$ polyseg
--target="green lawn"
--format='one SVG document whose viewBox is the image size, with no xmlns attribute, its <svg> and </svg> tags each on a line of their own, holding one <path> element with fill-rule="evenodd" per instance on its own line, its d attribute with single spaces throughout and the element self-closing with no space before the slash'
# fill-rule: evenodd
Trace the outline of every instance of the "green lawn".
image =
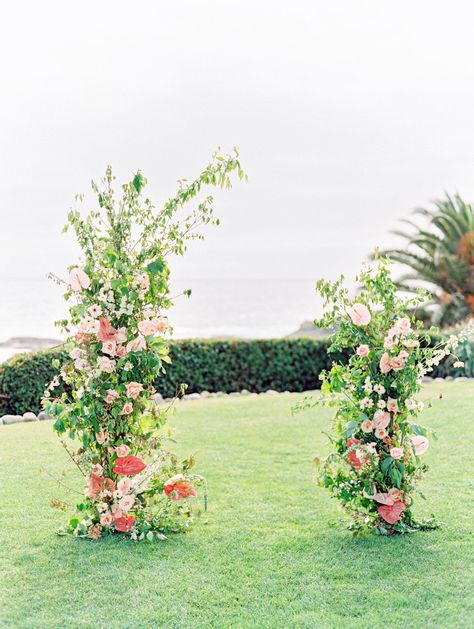
<svg viewBox="0 0 474 629">
<path fill-rule="evenodd" d="M 301 396 L 289 395 L 213 399 L 182 404 L 172 421 L 182 452 L 197 451 L 198 471 L 208 476 L 210 494 L 209 511 L 196 524 L 192 532 L 156 545 L 110 540 L 97 542 L 58 537 L 54 532 L 65 516 L 47 506 L 50 496 L 65 497 L 46 472 L 56 475 L 67 468 L 66 482 L 82 484 L 68 463 L 48 421 L 0 427 L 1 514 L 0 549 L 2 574 L 0 584 L 0 626 L 12 628 L 140 628 L 147 627 L 349 628 L 469 627 L 474 616 L 474 471 L 472 447 L 474 384 L 465 382 L 426 386 L 424 397 L 435 397 L 442 392 L 444 397 L 425 413 L 424 423 L 436 429 L 439 437 L 425 456 L 433 468 L 423 486 L 428 501 L 419 501 L 418 515 L 436 514 L 445 524 L 441 530 L 402 537 L 356 539 L 341 526 L 339 505 L 313 484 L 312 457 L 325 451 L 329 411 L 315 410 L 291 417 L 290 408 Z"/>
</svg>

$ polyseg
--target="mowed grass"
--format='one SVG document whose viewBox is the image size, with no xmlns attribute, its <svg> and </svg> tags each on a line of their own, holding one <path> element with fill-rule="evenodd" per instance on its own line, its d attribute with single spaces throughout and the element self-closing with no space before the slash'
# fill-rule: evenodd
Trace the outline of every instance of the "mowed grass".
<svg viewBox="0 0 474 629">
<path fill-rule="evenodd" d="M 313 456 L 326 452 L 328 442 L 321 431 L 329 428 L 330 410 L 313 410 L 291 417 L 291 408 L 301 396 L 289 395 L 213 399 L 182 404 L 170 423 L 176 426 L 180 452 L 196 451 L 199 472 L 208 477 L 210 496 L 209 508 L 190 533 L 156 545 L 110 540 L 96 542 L 55 536 L 55 531 L 66 515 L 48 507 L 50 497 L 66 498 L 46 472 L 80 488 L 82 480 L 70 466 L 49 422 L 1 427 L 0 625 L 11 628 L 144 628 L 152 627 L 345 628 L 470 627 L 474 617 L 474 470 L 472 450 L 474 418 L 474 384 L 466 382 L 426 386 L 423 398 L 444 397 L 424 414 L 424 423 L 437 430 L 439 440 L 434 442 L 425 458 L 432 468 L 422 486 L 428 501 L 419 500 L 418 515 L 436 514 L 445 525 L 439 530 L 406 536 L 354 538 L 344 529 L 338 504 L 313 483 Z M 59 476 L 67 468 L 67 477 Z"/>
</svg>

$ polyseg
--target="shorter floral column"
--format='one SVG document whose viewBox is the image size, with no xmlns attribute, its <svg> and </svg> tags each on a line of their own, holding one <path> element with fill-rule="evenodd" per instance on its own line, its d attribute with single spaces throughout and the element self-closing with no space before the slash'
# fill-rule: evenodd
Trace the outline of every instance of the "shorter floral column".
<svg viewBox="0 0 474 629">
<path fill-rule="evenodd" d="M 317 326 L 335 329 L 329 351 L 335 359 L 330 370 L 321 372 L 322 394 L 317 400 L 305 399 L 296 410 L 326 404 L 337 409 L 334 418 L 335 432 L 331 452 L 319 465 L 319 480 L 353 517 L 349 526 L 356 533 L 368 528 L 380 534 L 405 533 L 438 526 L 434 519 L 416 520 L 413 513 L 415 486 L 428 469 L 422 458 L 429 446 L 428 431 L 417 422 L 425 403 L 417 399 L 422 378 L 444 359 L 452 360 L 456 366 L 462 366 L 453 353 L 460 339 L 455 335 L 434 344 L 431 337 L 437 329 L 423 330 L 421 322 L 409 316 L 427 298 L 422 291 L 414 298 L 403 299 L 397 295 L 397 288 L 391 278 L 387 261 L 381 260 L 377 268 L 364 270 L 356 280 L 362 287 L 355 303 L 350 300 L 341 278 L 335 282 L 318 281 L 317 288 L 323 299 L 326 312 L 321 320 L 315 322 Z"/>
</svg>

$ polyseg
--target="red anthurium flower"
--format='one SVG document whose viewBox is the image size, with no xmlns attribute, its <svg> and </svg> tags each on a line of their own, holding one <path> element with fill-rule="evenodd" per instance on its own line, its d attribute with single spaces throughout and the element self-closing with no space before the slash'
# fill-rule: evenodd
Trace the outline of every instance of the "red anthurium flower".
<svg viewBox="0 0 474 629">
<path fill-rule="evenodd" d="M 382 505 L 378 506 L 378 513 L 384 520 L 390 524 L 395 524 L 399 520 L 401 515 L 407 506 L 401 501 L 399 500 L 390 505 Z"/>
<path fill-rule="evenodd" d="M 177 501 L 181 500 L 187 497 L 196 497 L 196 490 L 192 484 L 188 482 L 182 481 L 184 482 L 171 483 L 165 486 L 164 493 L 168 496 L 172 493 L 171 498 Z"/>
<path fill-rule="evenodd" d="M 126 515 L 113 519 L 114 526 L 116 531 L 124 533 L 130 531 L 133 527 L 135 520 L 135 518 L 132 514 L 127 517 Z"/>
<path fill-rule="evenodd" d="M 354 449 L 346 456 L 349 462 L 355 469 L 359 470 L 362 466 L 364 462 L 368 460 L 368 456 L 364 456 L 362 460 L 359 457 L 356 449 Z M 348 439 L 346 443 L 346 449 L 348 449 L 353 445 L 361 443 L 359 439 Z"/>
<path fill-rule="evenodd" d="M 111 479 L 107 478 L 103 478 L 93 473 L 88 482 L 87 495 L 88 496 L 96 501 L 98 494 L 102 491 L 107 490 L 112 492 L 115 491 L 115 483 Z"/>
<path fill-rule="evenodd" d="M 147 466 L 141 459 L 135 456 L 127 456 L 123 457 L 118 457 L 115 462 L 115 466 L 113 469 L 114 472 L 119 475 L 130 476 L 135 475 L 139 473 L 144 470 Z"/>
<path fill-rule="evenodd" d="M 114 340 L 116 335 L 117 331 L 116 329 L 112 327 L 111 323 L 106 319 L 102 317 L 100 320 L 100 326 L 99 331 L 97 335 L 99 340 L 103 342 L 107 341 Z"/>
</svg>

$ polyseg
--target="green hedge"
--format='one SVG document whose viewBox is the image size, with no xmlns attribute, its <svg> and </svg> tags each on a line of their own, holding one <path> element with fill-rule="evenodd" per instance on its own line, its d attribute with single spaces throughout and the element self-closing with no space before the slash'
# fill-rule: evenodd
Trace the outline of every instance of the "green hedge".
<svg viewBox="0 0 474 629">
<path fill-rule="evenodd" d="M 321 370 L 329 367 L 334 357 L 327 354 L 328 340 L 296 339 L 261 340 L 250 341 L 186 340 L 172 342 L 170 354 L 173 362 L 167 368 L 166 376 L 158 378 L 155 387 L 165 397 L 173 396 L 182 382 L 188 384 L 187 393 L 206 391 L 213 392 L 221 391 L 229 392 L 247 389 L 252 392 L 261 392 L 271 389 L 278 391 L 301 391 L 318 388 L 320 384 L 318 377 Z M 66 353 L 62 350 L 46 350 L 16 356 L 0 366 L 0 414 L 30 411 L 39 412 L 41 396 L 46 386 L 57 373 L 51 365 L 52 358 L 66 359 Z M 468 345 L 461 352 L 466 368 L 454 371 L 448 366 L 442 365 L 432 376 L 463 375 L 474 376 L 474 351 L 472 345 Z"/>
</svg>

